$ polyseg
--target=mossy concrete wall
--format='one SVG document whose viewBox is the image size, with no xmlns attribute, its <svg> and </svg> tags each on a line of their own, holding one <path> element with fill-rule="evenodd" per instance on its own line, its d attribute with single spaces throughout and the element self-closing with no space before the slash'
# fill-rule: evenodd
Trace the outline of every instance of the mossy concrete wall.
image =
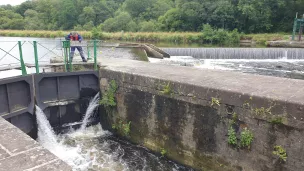
<svg viewBox="0 0 304 171">
<path fill-rule="evenodd" d="M 199 170 L 218 171 L 236 170 L 257 171 L 300 171 L 304 166 L 303 158 L 304 150 L 303 146 L 304 138 L 303 130 L 304 126 L 303 118 L 304 102 L 304 80 L 295 80 L 222 71 L 209 70 L 152 64 L 138 61 L 104 59 L 100 69 L 100 86 L 103 96 L 108 91 L 110 80 L 115 80 L 118 85 L 118 89 L 115 96 L 117 105 L 105 108 L 107 112 L 102 112 L 101 117 L 102 125 L 107 129 L 112 130 L 134 142 L 142 145 L 157 152 L 165 149 L 167 157 Z M 245 128 L 253 133 L 253 141 L 249 147 L 240 147 L 241 135 Z M 232 126 L 236 133 L 238 145 L 234 146 L 228 144 L 228 129 Z M 275 146 L 281 146 L 287 153 L 286 162 L 273 152 Z M 130 121 L 130 132 L 127 125 Z"/>
</svg>

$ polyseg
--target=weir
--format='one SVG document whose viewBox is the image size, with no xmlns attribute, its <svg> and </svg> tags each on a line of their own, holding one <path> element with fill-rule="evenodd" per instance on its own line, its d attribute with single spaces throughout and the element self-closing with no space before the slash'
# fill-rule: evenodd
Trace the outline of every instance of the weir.
<svg viewBox="0 0 304 171">
<path fill-rule="evenodd" d="M 163 48 L 163 50 L 172 56 L 191 56 L 195 58 L 202 59 L 293 59 L 297 60 L 304 59 L 304 50 L 301 48 Z"/>
</svg>

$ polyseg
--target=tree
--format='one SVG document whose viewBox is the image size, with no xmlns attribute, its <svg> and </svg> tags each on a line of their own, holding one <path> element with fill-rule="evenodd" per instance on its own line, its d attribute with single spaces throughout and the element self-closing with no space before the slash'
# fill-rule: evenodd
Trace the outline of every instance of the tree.
<svg viewBox="0 0 304 171">
<path fill-rule="evenodd" d="M 158 31 L 158 26 L 156 22 L 157 21 L 151 20 L 149 21 L 144 21 L 139 24 L 140 28 L 140 31 L 143 32 L 153 32 Z"/>
<path fill-rule="evenodd" d="M 90 20 L 93 24 L 93 20 L 94 22 L 96 18 L 95 9 L 94 11 L 93 7 L 89 6 L 85 7 L 84 6 L 82 14 L 79 15 L 79 22 L 80 24 L 84 24 L 90 22 Z M 93 25 L 94 27 L 94 24 Z"/>
<path fill-rule="evenodd" d="M 158 21 L 159 21 L 161 25 L 161 29 L 165 31 L 177 31 L 181 30 L 181 25 L 182 27 L 183 22 L 181 18 L 181 13 L 182 13 L 180 9 L 176 8 L 173 8 L 166 12 L 164 16 L 159 17 Z"/>
<path fill-rule="evenodd" d="M 56 10 L 57 11 L 55 15 L 55 20 L 56 20 L 59 27 L 64 30 L 71 29 L 77 24 L 78 12 L 77 14 L 76 8 L 73 2 L 73 0 L 66 0 L 58 2 L 54 6 Z"/>
<path fill-rule="evenodd" d="M 156 0 L 126 0 L 125 3 L 125 10 L 133 17 L 137 17 L 141 15 L 143 13 L 149 8 L 152 7 L 152 6 L 154 2 L 155 4 Z"/>
<path fill-rule="evenodd" d="M 0 9 L 0 29 L 6 29 L 23 30 L 24 28 L 24 23 L 25 25 L 23 18 L 20 14 L 15 13 L 11 10 L 5 10 L 1 8 Z"/>
<path fill-rule="evenodd" d="M 26 10 L 24 14 L 25 18 L 25 23 L 26 23 L 24 27 L 27 30 L 38 30 L 42 28 L 43 28 L 43 24 L 40 20 L 38 12 L 34 10 L 30 9 Z"/>
<path fill-rule="evenodd" d="M 84 26 L 83 24 L 83 29 L 89 31 L 93 29 L 94 28 L 94 24 L 93 21 L 91 21 L 87 22 Z"/>
<path fill-rule="evenodd" d="M 271 11 L 270 7 L 266 4 L 266 1 L 256 0 L 239 0 L 238 7 L 238 8 L 242 15 L 241 16 L 241 20 L 242 22 L 241 27 L 244 31 L 249 32 L 266 32 L 270 31 L 273 25 L 271 23 Z"/>
<path fill-rule="evenodd" d="M 102 28 L 105 31 L 109 32 L 120 31 L 125 30 L 123 31 L 135 30 L 137 29 L 133 27 L 137 27 L 136 22 L 134 26 L 134 21 L 132 19 L 131 15 L 129 13 L 125 12 L 120 12 L 116 17 L 108 19 L 103 23 Z"/>
<path fill-rule="evenodd" d="M 15 12 L 21 15 L 22 16 L 24 16 L 25 11 L 27 11 L 29 9 L 35 9 L 36 5 L 35 2 L 29 1 L 25 1 L 25 2 L 21 4 L 16 7 Z"/>
</svg>

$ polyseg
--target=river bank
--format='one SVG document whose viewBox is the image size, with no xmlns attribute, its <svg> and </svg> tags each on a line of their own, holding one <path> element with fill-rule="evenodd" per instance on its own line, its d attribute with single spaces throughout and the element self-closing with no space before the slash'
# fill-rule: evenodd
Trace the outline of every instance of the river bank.
<svg viewBox="0 0 304 171">
<path fill-rule="evenodd" d="M 189 44 L 193 43 L 202 44 L 203 40 L 201 32 L 119 32 L 111 33 L 103 32 L 98 34 L 99 39 L 108 40 L 130 41 L 143 42 L 155 42 L 157 43 L 164 42 L 180 44 Z M 62 37 L 68 34 L 70 31 L 42 31 L 20 30 L 0 30 L 0 36 L 13 37 L 38 37 L 49 38 Z M 243 40 L 251 41 L 255 42 L 260 45 L 265 45 L 267 41 L 288 40 L 290 35 L 286 33 L 267 33 L 263 34 L 242 34 L 240 39 Z M 78 31 L 85 39 L 91 39 L 93 36 L 92 32 L 88 31 Z"/>
</svg>

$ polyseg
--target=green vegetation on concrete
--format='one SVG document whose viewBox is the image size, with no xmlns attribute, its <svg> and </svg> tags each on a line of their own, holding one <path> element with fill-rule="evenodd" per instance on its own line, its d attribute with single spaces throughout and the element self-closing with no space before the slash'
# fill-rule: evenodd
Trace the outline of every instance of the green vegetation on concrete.
<svg viewBox="0 0 304 171">
<path fill-rule="evenodd" d="M 107 90 L 103 93 L 102 98 L 100 101 L 100 104 L 104 105 L 106 107 L 112 107 L 116 106 L 115 95 L 116 92 L 118 87 L 115 81 L 116 80 L 111 80 L 109 86 Z"/>
<path fill-rule="evenodd" d="M 160 152 L 163 157 L 167 154 L 167 150 L 163 148 L 161 148 L 161 152 Z"/>
<path fill-rule="evenodd" d="M 233 126 L 230 126 L 228 130 L 228 144 L 232 146 L 237 146 L 237 138 L 235 128 L 234 130 Z"/>
<path fill-rule="evenodd" d="M 273 154 L 279 157 L 280 160 L 286 162 L 287 158 L 287 154 L 285 149 L 281 146 L 275 146 L 274 149 Z"/>
<path fill-rule="evenodd" d="M 243 148 L 248 148 L 249 151 L 251 147 L 251 145 L 252 141 L 253 143 L 253 138 L 254 138 L 253 134 L 249 129 L 248 131 L 247 126 L 241 133 L 241 137 L 240 146 Z"/>
<path fill-rule="evenodd" d="M 124 123 L 120 118 L 117 124 L 112 124 L 112 129 L 116 130 L 121 133 L 125 136 L 129 136 L 130 132 L 131 121 Z"/>
<path fill-rule="evenodd" d="M 211 101 L 211 105 L 212 107 L 215 106 L 220 106 L 220 99 L 212 97 Z"/>
<path fill-rule="evenodd" d="M 282 124 L 283 124 L 283 122 L 284 118 L 281 116 L 273 116 L 271 120 L 270 119 L 270 123 L 279 125 Z"/>
<path fill-rule="evenodd" d="M 172 90 L 171 86 L 170 85 L 170 81 L 168 84 L 164 85 L 162 91 L 160 91 L 162 94 L 167 95 L 171 95 L 173 93 Z"/>
</svg>

